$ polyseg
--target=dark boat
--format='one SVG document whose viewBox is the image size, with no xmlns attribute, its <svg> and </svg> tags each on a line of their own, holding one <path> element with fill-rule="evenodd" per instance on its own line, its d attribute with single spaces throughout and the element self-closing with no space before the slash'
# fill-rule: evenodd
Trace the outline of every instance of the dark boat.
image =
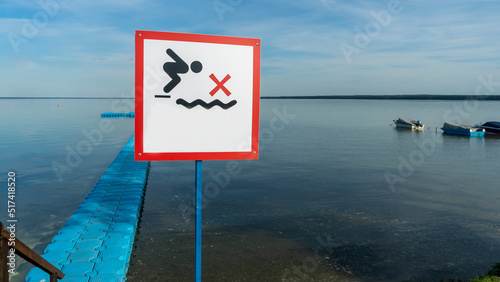
<svg viewBox="0 0 500 282">
<path fill-rule="evenodd" d="M 477 136 L 484 136 L 485 132 L 485 129 L 474 126 L 463 125 L 461 124 L 450 122 L 445 122 L 442 128 L 441 128 L 445 133 L 450 134 L 456 135 Z"/>
<path fill-rule="evenodd" d="M 500 122 L 496 121 L 490 121 L 478 126 L 479 127 L 485 129 L 487 134 L 499 134 L 500 136 Z"/>
</svg>

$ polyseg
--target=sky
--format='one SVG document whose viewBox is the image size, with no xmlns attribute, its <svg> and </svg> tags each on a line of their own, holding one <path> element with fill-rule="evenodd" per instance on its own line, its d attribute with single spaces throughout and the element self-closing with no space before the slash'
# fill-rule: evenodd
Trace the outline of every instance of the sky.
<svg viewBox="0 0 500 282">
<path fill-rule="evenodd" d="M 116 97 L 131 96 L 134 88 L 135 54 L 135 30 L 146 30 L 259 38 L 261 42 L 261 96 L 444 94 L 473 95 L 481 77 L 494 83 L 500 79 L 500 1 L 494 0 L 399 0 L 372 1 L 368 0 L 208 0 L 204 1 L 126 0 L 1 0 L 0 5 L 0 57 L 1 97 Z M 500 94 L 499 88 L 488 94 Z"/>
</svg>

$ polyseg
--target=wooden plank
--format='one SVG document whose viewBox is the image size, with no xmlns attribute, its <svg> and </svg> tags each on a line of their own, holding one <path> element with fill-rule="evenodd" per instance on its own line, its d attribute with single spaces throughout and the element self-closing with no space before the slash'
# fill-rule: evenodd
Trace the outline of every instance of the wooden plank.
<svg viewBox="0 0 500 282">
<path fill-rule="evenodd" d="M 44 271 L 49 274 L 56 274 L 58 279 L 62 279 L 64 276 L 63 272 L 54 266 L 35 252 L 26 245 L 23 242 L 16 238 L 14 247 L 16 251 L 16 254 L 23 258 L 35 266 L 38 267 Z M 10 233 L 3 228 L 3 224 L 0 223 L 2 228 L 0 236 L 6 239 L 0 240 L 3 242 L 4 240 L 7 246 L 7 239 L 10 238 Z M 2 251 L 2 260 L 8 256 L 3 257 L 3 249 Z"/>
<path fill-rule="evenodd" d="M 7 239 L 4 238 L 0 236 L 0 265 L 0 281 L 4 282 L 8 282 L 9 280 L 9 275 L 8 271 L 9 267 L 7 264 L 8 248 L 9 250 Z M 3 230 L 3 226 L 2 224 L 2 228 Z"/>
</svg>

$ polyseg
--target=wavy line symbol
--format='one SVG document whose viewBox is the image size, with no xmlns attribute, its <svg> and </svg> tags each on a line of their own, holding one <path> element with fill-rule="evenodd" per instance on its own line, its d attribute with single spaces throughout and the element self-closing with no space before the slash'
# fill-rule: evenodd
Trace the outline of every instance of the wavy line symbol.
<svg viewBox="0 0 500 282">
<path fill-rule="evenodd" d="M 176 104 L 177 104 L 181 105 L 189 109 L 193 108 L 199 105 L 206 109 L 209 109 L 215 106 L 218 106 L 225 110 L 226 110 L 230 108 L 236 104 L 237 103 L 236 99 L 231 101 L 226 104 L 219 100 L 215 100 L 209 103 L 207 103 L 201 99 L 197 99 L 190 103 L 185 100 L 181 98 L 176 100 Z"/>
</svg>

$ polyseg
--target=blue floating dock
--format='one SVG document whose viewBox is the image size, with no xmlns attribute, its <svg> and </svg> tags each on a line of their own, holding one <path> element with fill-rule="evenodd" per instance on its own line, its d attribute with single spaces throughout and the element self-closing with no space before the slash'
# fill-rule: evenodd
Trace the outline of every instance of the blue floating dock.
<svg viewBox="0 0 500 282">
<path fill-rule="evenodd" d="M 144 194 L 150 162 L 134 162 L 134 138 L 133 136 L 102 176 L 93 189 L 46 248 L 42 256 L 56 267 L 62 270 L 65 276 L 61 281 L 81 282 L 100 281 L 125 281 Z M 49 275 L 38 268 L 33 268 L 26 277 L 26 282 L 43 282 L 50 281 Z"/>
<path fill-rule="evenodd" d="M 135 113 L 134 112 L 124 113 L 117 113 L 109 112 L 107 113 L 103 113 L 101 114 L 101 118 L 108 118 L 119 117 L 123 117 L 134 118 L 135 117 Z"/>
</svg>

